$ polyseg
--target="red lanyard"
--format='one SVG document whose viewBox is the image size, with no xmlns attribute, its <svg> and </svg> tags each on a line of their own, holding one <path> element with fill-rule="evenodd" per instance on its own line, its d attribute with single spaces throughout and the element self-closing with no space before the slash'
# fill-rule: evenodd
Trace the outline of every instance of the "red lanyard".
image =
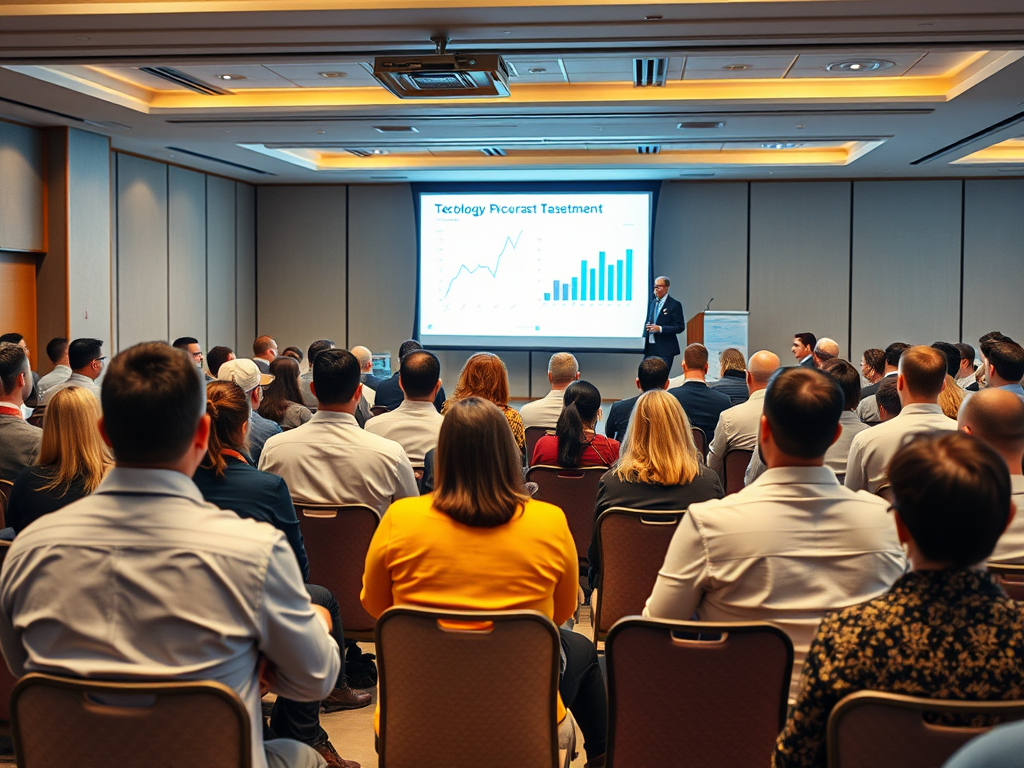
<svg viewBox="0 0 1024 768">
<path fill-rule="evenodd" d="M 16 416 L 21 419 L 25 418 L 21 409 L 15 406 L 4 404 L 0 404 L 0 414 Z"/>
<path fill-rule="evenodd" d="M 236 459 L 244 463 L 248 464 L 249 462 L 241 453 L 232 449 L 221 449 L 221 456 L 228 456 Z"/>
</svg>

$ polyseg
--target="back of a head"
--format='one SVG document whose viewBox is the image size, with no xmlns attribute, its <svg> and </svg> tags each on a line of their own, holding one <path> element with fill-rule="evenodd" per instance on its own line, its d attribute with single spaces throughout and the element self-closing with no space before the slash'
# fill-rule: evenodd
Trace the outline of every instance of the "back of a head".
<svg viewBox="0 0 1024 768">
<path fill-rule="evenodd" d="M 866 365 L 879 376 L 884 375 L 885 363 L 885 352 L 877 348 L 871 348 L 864 351 L 863 358 Z"/>
<path fill-rule="evenodd" d="M 287 356 L 301 363 L 304 357 L 301 349 L 295 346 L 289 346 L 284 349 L 281 356 Z"/>
<path fill-rule="evenodd" d="M 253 345 L 253 352 L 255 356 L 259 357 L 271 350 L 275 340 L 270 335 L 263 335 L 255 338 Z"/>
<path fill-rule="evenodd" d="M 364 346 L 358 345 L 351 348 L 350 351 L 356 358 L 361 368 L 365 368 L 372 363 L 372 353 L 370 349 Z M 313 348 L 311 345 L 310 350 L 310 358 L 314 357 Z M 314 342 L 315 344 L 319 342 Z"/>
<path fill-rule="evenodd" d="M 707 349 L 704 345 L 698 343 L 694 343 L 687 346 L 684 351 L 684 362 L 687 368 L 691 370 L 701 370 L 707 367 L 709 357 Z"/>
<path fill-rule="evenodd" d="M 843 392 L 834 380 L 816 369 L 796 367 L 784 370 L 770 381 L 766 390 L 763 412 L 770 426 L 775 443 L 784 454 L 804 459 L 813 459 L 822 457 L 834 440 L 838 423 L 845 404 Z"/>
<path fill-rule="evenodd" d="M 961 427 L 967 427 L 971 434 L 993 447 L 996 451 L 1006 456 L 1015 456 L 1017 465 L 1024 454 L 1024 402 L 1013 392 L 995 388 L 988 388 L 975 393 L 965 400 L 961 405 L 958 420 Z"/>
<path fill-rule="evenodd" d="M 954 344 L 954 345 L 960 354 L 961 362 L 966 360 L 973 367 L 976 356 L 976 352 L 973 346 L 963 342 Z"/>
<path fill-rule="evenodd" d="M 184 351 L 189 351 L 189 345 L 194 344 L 200 344 L 197 338 L 185 336 L 177 338 L 172 344 L 173 347 Z"/>
<path fill-rule="evenodd" d="M 566 385 L 576 380 L 579 370 L 578 362 L 572 354 L 565 352 L 560 352 L 552 355 L 549 360 L 548 369 L 550 380 L 553 385 Z"/>
<path fill-rule="evenodd" d="M 727 348 L 720 353 L 720 369 L 722 374 L 729 370 L 742 371 L 747 371 L 747 364 L 741 351 L 735 348 Z"/>
<path fill-rule="evenodd" d="M 989 353 L 991 346 L 995 343 L 1005 341 L 1013 341 L 1010 337 L 998 331 L 993 331 L 983 335 L 979 339 L 979 346 L 981 353 L 985 358 L 989 358 Z"/>
<path fill-rule="evenodd" d="M 960 368 L 960 351 L 952 344 L 947 342 L 937 341 L 932 344 L 931 347 L 940 351 L 947 358 L 947 374 L 955 377 Z"/>
<path fill-rule="evenodd" d="M 333 341 L 325 339 L 320 339 L 310 344 L 307 351 L 308 367 L 312 370 L 316 357 L 322 352 L 336 347 Z"/>
<path fill-rule="evenodd" d="M 821 362 L 836 358 L 839 356 L 839 344 L 832 339 L 826 337 L 818 340 L 814 347 L 814 353 Z"/>
<path fill-rule="evenodd" d="M 24 349 L 14 342 L 0 342 L 0 386 L 4 395 L 10 395 L 14 392 L 19 375 L 25 372 L 27 368 L 27 356 Z"/>
<path fill-rule="evenodd" d="M 898 451 L 890 463 L 888 476 L 893 498 L 892 504 L 924 557 L 933 562 L 953 567 L 968 567 L 981 563 L 989 557 L 1010 519 L 1011 483 L 1005 462 L 993 449 L 979 440 L 962 432 L 944 432 L 919 438 Z"/>
<path fill-rule="evenodd" d="M 313 367 L 313 383 L 317 402 L 326 405 L 342 405 L 351 402 L 360 383 L 360 368 L 355 356 L 345 349 L 329 349 L 316 356 Z"/>
<path fill-rule="evenodd" d="M 860 401 L 861 386 L 860 381 L 860 374 L 850 362 L 839 358 L 833 358 L 823 362 L 821 370 L 838 384 L 843 393 L 847 410 L 856 410 Z"/>
<path fill-rule="evenodd" d="M 645 392 L 656 389 L 663 389 L 669 378 L 669 371 L 667 363 L 661 358 L 655 357 L 649 357 L 642 360 L 638 368 L 637 376 L 641 390 Z"/>
<path fill-rule="evenodd" d="M 440 377 L 440 364 L 438 358 L 431 352 L 424 350 L 416 350 L 406 355 L 402 360 L 399 378 L 403 390 L 407 399 L 420 400 L 433 397 L 434 389 Z"/>
<path fill-rule="evenodd" d="M 61 337 L 57 337 L 50 340 L 46 347 L 46 352 L 48 357 L 52 363 L 57 364 L 63 358 L 67 351 L 68 347 L 68 339 Z"/>
<path fill-rule="evenodd" d="M 220 367 L 226 362 L 234 356 L 234 352 L 229 347 L 223 346 L 215 346 L 209 350 L 206 356 L 206 361 L 211 375 L 215 378 L 217 377 Z"/>
<path fill-rule="evenodd" d="M 497 406 L 481 398 L 470 397 L 450 403 L 440 429 L 435 457 L 435 479 L 433 506 L 459 522 L 473 527 L 494 527 L 508 522 L 520 506 L 528 500 L 522 477 L 520 453 L 505 416 Z"/>
<path fill-rule="evenodd" d="M 283 403 L 288 402 L 303 403 L 302 394 L 299 385 L 299 363 L 294 357 L 282 355 L 269 363 L 269 372 L 276 378 L 266 387 L 264 401 L 278 399 Z"/>
<path fill-rule="evenodd" d="M 403 342 L 399 348 L 399 363 L 408 354 L 414 351 L 423 349 L 422 344 L 416 340 L 408 340 Z"/>
<path fill-rule="evenodd" d="M 116 460 L 120 463 L 143 465 L 158 465 L 176 462 L 187 452 L 205 408 L 205 393 L 200 373 L 188 355 L 161 342 L 139 343 L 112 358 L 104 378 L 101 397 L 104 423 Z"/>
<path fill-rule="evenodd" d="M 81 481 L 87 493 L 91 493 L 102 479 L 109 460 L 98 429 L 98 422 L 101 415 L 99 402 L 93 394 L 84 388 L 72 385 L 56 391 L 47 403 L 39 455 L 36 464 L 54 467 L 54 475 L 44 489 L 66 490 L 74 481 Z"/>
<path fill-rule="evenodd" d="M 665 486 L 688 484 L 699 472 L 699 457 L 692 435 L 691 425 L 679 401 L 662 389 L 651 389 L 639 397 L 632 411 L 617 463 L 614 470 L 617 477 L 625 482 L 665 485 Z"/>
<path fill-rule="evenodd" d="M 9 333 L 0 334 L 0 343 L 10 343 L 18 345 L 24 340 L 24 336 L 22 334 L 15 332 L 7 332 Z"/>
<path fill-rule="evenodd" d="M 992 344 L 987 355 L 989 362 L 994 368 L 999 378 L 1007 382 L 1019 383 L 1024 376 L 1024 348 L 1012 341 L 1001 341 Z"/>
<path fill-rule="evenodd" d="M 98 339 L 84 338 L 80 338 L 72 341 L 69 345 L 68 351 L 69 359 L 69 367 L 74 371 L 78 371 L 88 366 L 91 362 L 100 358 L 102 354 L 102 341 Z"/>
<path fill-rule="evenodd" d="M 900 399 L 897 385 L 897 381 L 895 377 L 887 377 L 881 381 L 875 395 L 877 405 L 882 408 L 891 416 L 895 416 L 899 414 L 902 408 L 902 404 Z"/>
<path fill-rule="evenodd" d="M 764 350 L 760 350 L 750 357 L 748 372 L 752 381 L 756 384 L 762 385 L 767 383 L 775 371 L 780 367 L 781 363 L 779 357 L 770 351 Z"/>
<path fill-rule="evenodd" d="M 909 344 L 902 342 L 894 342 L 885 349 L 884 356 L 884 362 L 886 366 L 894 369 L 898 368 L 900 358 L 905 350 L 910 348 Z"/>
<path fill-rule="evenodd" d="M 601 406 L 601 395 L 597 388 L 586 380 L 575 381 L 566 388 L 563 398 L 563 409 L 558 419 L 555 430 L 557 435 L 559 464 L 565 467 L 578 467 L 587 444 L 586 429 L 593 425 Z"/>
<path fill-rule="evenodd" d="M 500 357 L 492 353 L 483 352 L 472 355 L 464 365 L 453 393 L 453 399 L 458 400 L 473 396 L 482 397 L 499 406 L 507 406 L 509 398 L 508 380 L 506 367 Z"/>
<path fill-rule="evenodd" d="M 236 384 L 230 381 L 211 381 L 206 386 L 206 411 L 211 421 L 211 428 L 207 454 L 201 466 L 213 469 L 218 477 L 223 476 L 226 466 L 226 462 L 220 451 L 226 450 L 247 451 L 246 440 L 242 436 L 243 428 L 250 418 L 250 401 L 246 392 Z"/>
<path fill-rule="evenodd" d="M 800 332 L 794 334 L 794 339 L 798 339 L 803 345 L 813 350 L 817 342 L 816 336 L 812 333 L 808 332 Z"/>
<path fill-rule="evenodd" d="M 925 346 L 914 346 L 904 351 L 900 358 L 899 371 L 903 378 L 910 394 L 915 397 L 933 399 L 937 398 L 943 387 L 947 373 L 947 358 L 941 351 Z"/>
</svg>

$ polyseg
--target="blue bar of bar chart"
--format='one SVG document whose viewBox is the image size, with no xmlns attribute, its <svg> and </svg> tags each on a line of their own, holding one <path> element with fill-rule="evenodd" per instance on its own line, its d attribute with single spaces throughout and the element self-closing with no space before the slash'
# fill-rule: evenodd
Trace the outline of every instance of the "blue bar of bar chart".
<svg viewBox="0 0 1024 768">
<path fill-rule="evenodd" d="M 582 260 L 581 263 L 580 290 L 580 300 L 587 300 L 588 297 L 587 292 L 587 260 Z M 591 294 L 589 299 L 593 300 L 593 295 Z"/>
<path fill-rule="evenodd" d="M 595 274 L 596 272 L 595 268 L 589 268 L 590 284 L 590 289 L 589 294 L 590 300 L 594 300 L 597 294 L 596 291 L 596 278 Z"/>
<path fill-rule="evenodd" d="M 614 301 L 614 294 L 615 269 L 614 265 L 609 264 L 607 267 L 607 297 L 609 301 Z"/>
<path fill-rule="evenodd" d="M 553 280 L 553 296 L 554 300 L 558 301 L 561 295 L 559 287 L 560 287 L 560 280 Z"/>
<path fill-rule="evenodd" d="M 598 297 L 601 301 L 605 300 L 605 271 L 606 255 L 604 251 L 599 251 L 599 259 L 598 278 L 599 282 Z M 611 287 L 610 283 L 608 287 L 610 292 Z"/>
<path fill-rule="evenodd" d="M 607 263 L 607 251 L 598 251 L 598 267 L 590 267 L 587 259 L 581 260 L 579 277 L 574 277 L 564 280 L 553 280 L 552 291 L 544 293 L 544 301 L 610 301 L 620 302 L 633 300 L 632 270 L 633 264 L 633 249 L 625 249 L 625 260 L 619 258 L 612 263 Z"/>
<path fill-rule="evenodd" d="M 578 299 L 579 278 L 573 277 L 572 280 L 572 295 L 571 297 L 574 301 Z"/>
<path fill-rule="evenodd" d="M 623 301 L 623 260 L 617 260 L 616 265 L 616 301 Z"/>
<path fill-rule="evenodd" d="M 625 301 L 631 301 L 632 299 L 633 252 L 632 249 L 626 249 L 626 272 Z"/>
<path fill-rule="evenodd" d="M 569 285 L 564 283 L 562 285 L 562 297 L 561 295 L 563 301 L 569 301 Z"/>
<path fill-rule="evenodd" d="M 550 292 L 546 292 L 542 295 L 544 296 L 544 301 L 550 301 L 551 299 L 551 294 Z"/>
</svg>

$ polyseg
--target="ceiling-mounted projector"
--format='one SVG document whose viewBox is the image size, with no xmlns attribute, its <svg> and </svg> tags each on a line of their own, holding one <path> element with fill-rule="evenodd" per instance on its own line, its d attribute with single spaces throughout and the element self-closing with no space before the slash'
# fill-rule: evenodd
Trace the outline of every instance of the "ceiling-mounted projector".
<svg viewBox="0 0 1024 768">
<path fill-rule="evenodd" d="M 508 68 L 502 57 L 496 54 L 479 55 L 462 53 L 448 54 L 442 53 L 417 57 L 377 57 L 374 61 L 373 76 L 388 90 L 401 99 L 418 99 L 486 98 L 505 97 L 510 96 Z"/>
</svg>

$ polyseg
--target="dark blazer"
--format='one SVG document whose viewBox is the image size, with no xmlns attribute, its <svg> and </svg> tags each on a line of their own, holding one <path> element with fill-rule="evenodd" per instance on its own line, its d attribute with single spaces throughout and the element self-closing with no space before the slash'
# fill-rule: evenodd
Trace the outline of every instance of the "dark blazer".
<svg viewBox="0 0 1024 768">
<path fill-rule="evenodd" d="M 269 363 L 265 359 L 259 358 L 252 358 L 253 361 L 257 366 L 261 373 L 269 374 Z"/>
<path fill-rule="evenodd" d="M 644 356 L 672 357 L 681 353 L 677 336 L 686 329 L 683 310 L 681 303 L 668 295 L 665 300 L 661 312 L 653 322 L 662 327 L 662 331 L 654 334 L 654 343 L 650 342 L 646 330 L 647 318 L 645 322 L 645 329 L 643 335 L 645 341 Z M 653 298 L 648 308 L 647 319 L 657 302 Z"/>
<path fill-rule="evenodd" d="M 801 367 L 816 368 L 813 355 L 810 355 L 805 359 L 798 364 Z"/>
<path fill-rule="evenodd" d="M 383 380 L 380 378 L 372 374 L 361 374 L 360 379 L 361 383 L 373 390 L 376 390 Z"/>
<path fill-rule="evenodd" d="M 749 397 L 749 393 L 746 381 L 746 375 L 745 371 L 727 370 L 720 380 L 709 384 L 709 388 L 727 395 L 730 399 L 732 405 L 737 405 L 747 401 Z"/>
<path fill-rule="evenodd" d="M 862 387 L 860 397 L 861 401 L 876 394 L 882 380 L 878 382 Z"/>
<path fill-rule="evenodd" d="M 612 405 L 609 411 L 605 426 L 605 435 L 610 438 L 620 441 L 623 439 L 633 409 L 640 395 L 639 394 L 633 397 L 621 400 Z"/>
<path fill-rule="evenodd" d="M 390 411 L 396 409 L 404 400 L 404 394 L 399 385 L 399 373 L 395 372 L 389 379 L 383 381 L 377 386 L 374 403 L 374 407 L 381 406 L 385 407 Z M 434 402 L 435 408 L 440 412 L 446 397 L 443 387 L 440 387 Z"/>
<path fill-rule="evenodd" d="M 668 390 L 669 394 L 674 395 L 683 407 L 693 427 L 698 427 L 705 432 L 709 446 L 713 438 L 714 434 L 721 412 L 731 407 L 732 403 L 727 395 L 709 388 L 707 384 L 696 380 L 690 380 L 675 388 Z"/>
</svg>

